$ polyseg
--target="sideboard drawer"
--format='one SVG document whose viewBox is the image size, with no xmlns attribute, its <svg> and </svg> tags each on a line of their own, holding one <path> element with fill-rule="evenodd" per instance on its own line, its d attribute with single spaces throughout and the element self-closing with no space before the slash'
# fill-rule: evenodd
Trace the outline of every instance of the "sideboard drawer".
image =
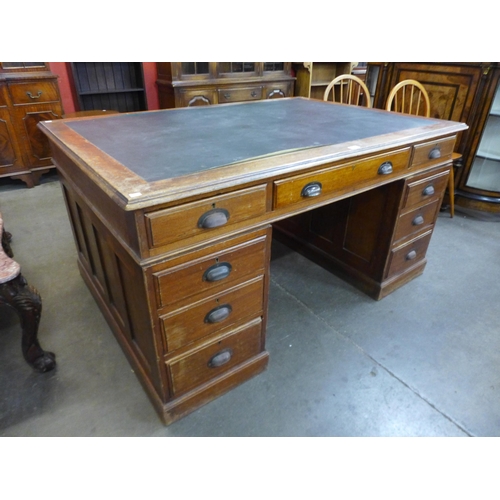
<svg viewBox="0 0 500 500">
<path fill-rule="evenodd" d="M 167 369 L 170 376 L 173 395 L 178 395 L 188 391 L 223 374 L 239 364 L 259 354 L 262 350 L 262 342 L 261 337 L 262 321 L 258 319 L 238 328 L 229 334 L 197 349 L 191 351 L 181 357 L 171 360 L 167 362 Z"/>
<path fill-rule="evenodd" d="M 442 196 L 447 185 L 449 174 L 449 169 L 430 176 L 419 177 L 409 181 L 406 186 L 403 201 L 403 209 L 412 207 L 438 199 Z"/>
<path fill-rule="evenodd" d="M 413 234 L 420 232 L 432 226 L 435 220 L 439 206 L 439 200 L 435 200 L 435 201 L 400 216 L 396 228 L 394 239 L 395 242 Z"/>
<path fill-rule="evenodd" d="M 191 253 L 189 262 L 183 262 L 184 258 L 178 258 L 163 264 L 156 266 L 153 272 L 159 307 L 167 306 L 197 294 L 210 293 L 222 286 L 226 286 L 239 281 L 246 276 L 253 274 L 262 274 L 266 268 L 267 260 L 267 239 L 270 235 L 270 230 L 253 232 L 246 237 L 246 241 L 238 238 L 220 243 L 211 248 Z"/>
<path fill-rule="evenodd" d="M 232 288 L 176 310 L 170 314 L 162 316 L 162 326 L 169 353 L 170 352 L 181 347 L 240 321 L 247 317 L 261 315 L 263 311 L 264 291 L 264 278 L 261 276 Z"/>
<path fill-rule="evenodd" d="M 207 234 L 235 223 L 265 214 L 267 206 L 266 199 L 266 185 L 262 185 L 218 196 L 195 202 L 146 214 L 146 224 L 150 248 L 157 247 L 204 233 Z"/>
<path fill-rule="evenodd" d="M 415 144 L 411 162 L 411 167 L 412 167 L 428 163 L 442 163 L 443 161 L 450 160 L 452 155 L 456 137 L 452 137 L 417 145 Z"/>
<path fill-rule="evenodd" d="M 59 95 L 56 83 L 54 82 L 43 82 L 33 81 L 35 82 L 23 83 L 10 83 L 9 88 L 13 103 L 16 104 L 35 104 L 49 102 L 59 101 Z"/>
<path fill-rule="evenodd" d="M 218 102 L 221 103 L 239 102 L 246 101 L 258 100 L 262 99 L 262 86 L 254 86 L 250 87 L 224 88 L 218 89 Z"/>
<path fill-rule="evenodd" d="M 366 186 L 385 177 L 389 179 L 407 168 L 410 154 L 410 148 L 405 149 L 342 165 L 329 168 L 310 174 L 297 176 L 287 179 L 276 181 L 274 185 L 274 199 L 273 208 L 279 208 L 298 203 L 313 203 L 323 198 L 327 198 L 334 193 L 340 193 L 345 190 L 352 190 L 356 187 Z"/>
<path fill-rule="evenodd" d="M 176 103 L 176 107 L 188 107 L 195 106 L 217 104 L 217 95 L 215 90 L 210 88 L 206 88 L 202 87 L 197 89 L 175 89 Z"/>
<path fill-rule="evenodd" d="M 263 98 L 268 99 L 287 97 L 292 96 L 292 87 L 293 83 L 289 82 L 275 82 L 277 83 L 266 84 L 263 91 L 264 93 Z"/>
<path fill-rule="evenodd" d="M 432 229 L 419 237 L 405 244 L 393 249 L 390 256 L 389 266 L 385 276 L 388 278 L 397 275 L 405 271 L 423 259 L 424 259 L 430 240 L 432 233 Z"/>
</svg>

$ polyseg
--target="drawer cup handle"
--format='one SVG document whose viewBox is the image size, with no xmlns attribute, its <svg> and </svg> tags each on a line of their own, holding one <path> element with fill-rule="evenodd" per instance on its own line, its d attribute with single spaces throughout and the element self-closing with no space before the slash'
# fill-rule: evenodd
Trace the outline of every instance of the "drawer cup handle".
<svg viewBox="0 0 500 500">
<path fill-rule="evenodd" d="M 38 93 L 35 97 L 31 92 L 27 91 L 26 94 L 32 99 L 39 99 L 41 97 L 42 93 L 42 91 L 38 91 Z"/>
<path fill-rule="evenodd" d="M 209 360 L 208 365 L 211 368 L 215 368 L 223 365 L 230 361 L 231 358 L 233 354 L 233 351 L 229 348 L 221 351 L 216 354 Z"/>
<path fill-rule="evenodd" d="M 229 219 L 229 212 L 225 209 L 214 209 L 205 213 L 199 218 L 198 223 L 199 228 L 207 229 L 219 227 L 227 223 Z"/>
<path fill-rule="evenodd" d="M 432 185 L 428 185 L 430 186 L 427 186 L 423 189 L 422 194 L 425 196 L 429 196 L 434 194 L 435 192 L 434 186 Z"/>
<path fill-rule="evenodd" d="M 378 174 L 381 175 L 387 175 L 392 173 L 393 171 L 393 166 L 391 162 L 388 161 L 381 164 L 378 170 Z"/>
<path fill-rule="evenodd" d="M 416 258 L 417 254 L 418 253 L 414 250 L 412 250 L 406 255 L 405 259 L 408 261 L 414 260 Z"/>
<path fill-rule="evenodd" d="M 232 269 L 231 263 L 225 262 L 220 262 L 222 263 L 217 263 L 211 266 L 207 269 L 203 275 L 203 281 L 211 282 L 215 282 L 224 279 L 228 277 Z"/>
<path fill-rule="evenodd" d="M 319 196 L 321 193 L 322 188 L 322 184 L 319 182 L 315 181 L 307 184 L 304 186 L 301 192 L 301 196 L 306 198 Z"/>
<path fill-rule="evenodd" d="M 439 147 L 433 147 L 435 148 L 431 149 L 428 155 L 428 158 L 431 159 L 437 159 L 441 157 L 441 152 Z"/>
<path fill-rule="evenodd" d="M 412 222 L 412 225 L 416 226 L 420 225 L 424 223 L 424 217 L 421 215 L 419 215 L 415 217 Z"/>
<path fill-rule="evenodd" d="M 232 311 L 232 307 L 228 304 L 223 304 L 225 305 L 218 306 L 211 310 L 205 317 L 204 322 L 212 324 L 220 322 L 228 318 Z"/>
</svg>

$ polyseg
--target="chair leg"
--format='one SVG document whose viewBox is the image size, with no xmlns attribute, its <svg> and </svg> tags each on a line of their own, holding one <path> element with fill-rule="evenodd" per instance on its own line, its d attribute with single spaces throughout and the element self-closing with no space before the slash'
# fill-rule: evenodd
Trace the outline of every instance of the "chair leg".
<svg viewBox="0 0 500 500">
<path fill-rule="evenodd" d="M 454 216 L 454 188 L 455 190 L 454 181 L 454 168 L 452 164 L 450 171 L 448 185 L 449 196 L 450 206 L 450 217 L 453 218 Z"/>
<path fill-rule="evenodd" d="M 17 277 L 5 283 L 0 284 L 0 302 L 9 305 L 15 309 L 20 318 L 22 330 L 22 352 L 25 359 L 36 371 L 42 372 L 46 372 L 55 368 L 55 357 L 54 353 L 42 350 L 37 338 L 39 322 L 40 322 L 42 305 L 41 297 L 34 287 L 30 286 L 20 273 Z"/>
</svg>

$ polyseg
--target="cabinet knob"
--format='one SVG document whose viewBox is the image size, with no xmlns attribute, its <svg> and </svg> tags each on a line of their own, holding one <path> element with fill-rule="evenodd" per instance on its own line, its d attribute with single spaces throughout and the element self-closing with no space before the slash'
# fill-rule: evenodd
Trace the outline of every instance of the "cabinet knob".
<svg viewBox="0 0 500 500">
<path fill-rule="evenodd" d="M 227 262 L 220 262 L 222 263 L 217 263 L 211 266 L 207 269 L 203 275 L 203 281 L 213 282 L 218 281 L 224 279 L 229 276 L 230 272 L 231 272 L 232 268 L 231 264 Z"/>
<path fill-rule="evenodd" d="M 39 99 L 41 97 L 42 93 L 42 91 L 38 91 L 37 95 L 33 95 L 31 92 L 27 91 L 26 94 L 32 99 Z"/>
<path fill-rule="evenodd" d="M 315 181 L 307 184 L 304 186 L 301 192 L 301 196 L 306 198 L 319 196 L 321 193 L 322 188 L 322 184 L 319 182 Z"/>
<path fill-rule="evenodd" d="M 381 164 L 378 170 L 378 174 L 381 175 L 387 175 L 392 173 L 393 171 L 393 166 L 391 162 L 389 161 L 388 161 Z"/>
<path fill-rule="evenodd" d="M 199 228 L 207 229 L 219 227 L 227 223 L 229 219 L 229 213 L 226 209 L 219 208 L 213 209 L 206 212 L 200 217 L 197 224 Z"/>
<path fill-rule="evenodd" d="M 420 225 L 424 223 L 424 217 L 422 215 L 417 215 L 414 219 L 413 218 L 412 225 L 416 226 Z"/>
<path fill-rule="evenodd" d="M 204 320 L 205 323 L 209 323 L 211 324 L 220 322 L 226 319 L 232 313 L 232 308 L 230 304 L 225 304 L 216 307 L 207 313 Z"/>
<path fill-rule="evenodd" d="M 437 159 L 441 157 L 441 154 L 440 147 L 433 147 L 435 148 L 431 149 L 428 155 L 428 158 L 431 159 Z"/>
<path fill-rule="evenodd" d="M 429 185 L 425 187 L 422 192 L 422 195 L 427 196 L 433 195 L 435 192 L 434 186 L 433 185 Z"/>
<path fill-rule="evenodd" d="M 412 260 L 416 259 L 417 253 L 415 250 L 412 250 L 406 255 L 405 260 L 409 261 Z"/>
<path fill-rule="evenodd" d="M 231 358 L 233 354 L 233 351 L 229 348 L 221 351 L 216 354 L 209 360 L 208 365 L 211 368 L 215 368 L 221 366 L 230 361 Z"/>
</svg>

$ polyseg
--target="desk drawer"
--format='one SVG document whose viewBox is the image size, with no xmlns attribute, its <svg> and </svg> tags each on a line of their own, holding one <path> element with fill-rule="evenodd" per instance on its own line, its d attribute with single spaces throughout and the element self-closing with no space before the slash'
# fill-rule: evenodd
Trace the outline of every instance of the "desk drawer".
<svg viewBox="0 0 500 500">
<path fill-rule="evenodd" d="M 146 214 L 146 224 L 150 248 L 157 247 L 204 233 L 209 234 L 213 233 L 220 234 L 229 225 L 264 214 L 266 210 L 266 185 L 255 187 L 183 205 Z"/>
<path fill-rule="evenodd" d="M 433 175 L 421 177 L 421 176 L 409 181 L 406 186 L 403 201 L 403 209 L 417 206 L 440 198 L 447 186 L 449 174 L 449 170 L 445 170 Z"/>
<path fill-rule="evenodd" d="M 406 237 L 417 233 L 429 228 L 434 224 L 439 206 L 439 200 L 435 200 L 434 202 L 423 206 L 405 214 L 400 216 L 397 225 L 394 238 L 394 241 L 398 241 Z"/>
<path fill-rule="evenodd" d="M 424 258 L 429 244 L 432 233 L 431 230 L 421 236 L 411 241 L 392 250 L 390 257 L 389 266 L 386 275 L 386 279 L 402 273 Z"/>
<path fill-rule="evenodd" d="M 344 191 L 351 191 L 356 188 L 368 185 L 372 182 L 380 181 L 381 177 L 389 179 L 407 168 L 410 154 L 410 148 L 394 152 L 322 170 L 312 174 L 302 175 L 274 182 L 274 209 L 285 207 L 297 203 L 314 203 L 323 198 L 327 198 L 334 193 L 340 193 Z"/>
<path fill-rule="evenodd" d="M 218 103 L 225 103 L 247 101 L 258 100 L 262 99 L 262 86 L 251 86 L 253 87 L 237 88 L 226 88 L 218 89 Z"/>
<path fill-rule="evenodd" d="M 59 95 L 57 86 L 55 82 L 38 82 L 8 84 L 13 103 L 18 105 L 21 104 L 35 104 L 49 102 L 59 101 Z"/>
<path fill-rule="evenodd" d="M 422 165 L 427 163 L 431 164 L 434 163 L 438 164 L 451 159 L 456 137 L 452 137 L 417 145 L 414 146 L 414 149 L 411 162 L 411 167 Z"/>
<path fill-rule="evenodd" d="M 176 396 L 213 379 L 241 363 L 259 354 L 262 350 L 261 334 L 262 326 L 261 320 L 258 319 L 240 327 L 210 343 L 189 352 L 181 357 L 171 360 L 167 362 L 167 369 L 170 376 L 173 395 Z"/>
<path fill-rule="evenodd" d="M 238 322 L 247 317 L 261 315 L 263 310 L 264 294 L 264 277 L 260 276 L 243 284 L 221 292 L 210 297 L 176 310 L 169 314 L 162 316 L 162 326 L 169 353 L 170 352 L 196 340 L 204 337 Z"/>
<path fill-rule="evenodd" d="M 167 306 L 197 294 L 210 294 L 217 289 L 239 281 L 248 275 L 263 274 L 267 264 L 267 239 L 270 235 L 270 230 L 251 233 L 246 237 L 246 241 L 239 237 L 216 245 L 210 248 L 195 252 L 189 255 L 189 261 L 185 263 L 186 257 L 178 258 L 163 264 L 156 266 L 153 272 L 159 307 Z"/>
</svg>

